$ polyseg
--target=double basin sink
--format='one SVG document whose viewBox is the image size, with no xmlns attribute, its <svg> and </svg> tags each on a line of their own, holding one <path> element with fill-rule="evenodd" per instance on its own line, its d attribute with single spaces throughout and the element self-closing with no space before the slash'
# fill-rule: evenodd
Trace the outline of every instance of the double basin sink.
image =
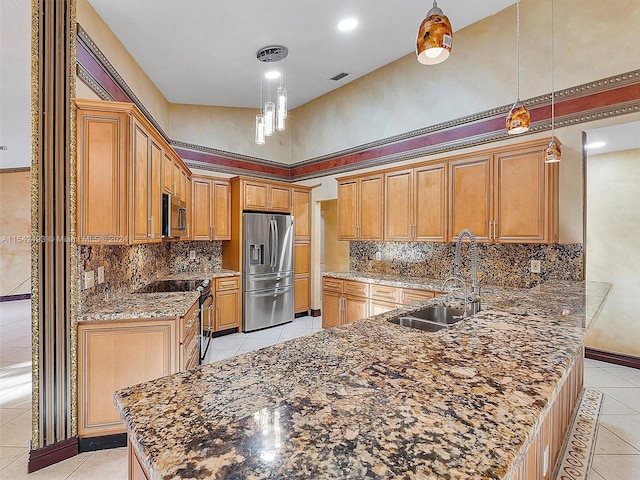
<svg viewBox="0 0 640 480">
<path fill-rule="evenodd" d="M 427 307 L 421 310 L 405 315 L 387 320 L 392 323 L 407 327 L 431 332 L 435 332 L 447 327 L 450 325 L 463 319 L 464 310 L 460 308 L 447 307 L 443 305 L 436 305 Z M 479 305 L 472 303 L 467 309 L 467 315 L 475 314 L 479 309 Z"/>
</svg>

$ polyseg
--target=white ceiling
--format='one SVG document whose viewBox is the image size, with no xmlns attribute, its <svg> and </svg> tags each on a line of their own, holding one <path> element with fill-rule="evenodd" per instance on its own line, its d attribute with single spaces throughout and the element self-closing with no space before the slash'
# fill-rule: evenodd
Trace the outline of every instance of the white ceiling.
<svg viewBox="0 0 640 480">
<path fill-rule="evenodd" d="M 432 5 L 431 0 L 306 0 L 180 0 L 88 0 L 93 7 L 167 99 L 171 103 L 211 105 L 256 108 L 260 103 L 260 77 L 266 66 L 257 60 L 255 54 L 261 47 L 280 43 L 289 49 L 289 57 L 273 66 L 282 66 L 291 109 L 301 105 L 414 51 L 418 27 Z M 455 31 L 514 4 L 517 0 L 441 0 L 438 5 L 449 18 Z M 342 33 L 335 26 L 344 17 L 357 17 L 360 25 L 352 32 Z M 338 82 L 329 79 L 342 71 L 350 74 Z"/>
</svg>

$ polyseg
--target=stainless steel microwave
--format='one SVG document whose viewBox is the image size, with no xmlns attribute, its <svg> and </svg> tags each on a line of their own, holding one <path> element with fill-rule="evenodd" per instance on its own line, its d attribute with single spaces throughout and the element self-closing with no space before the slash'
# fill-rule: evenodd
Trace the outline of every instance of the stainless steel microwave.
<svg viewBox="0 0 640 480">
<path fill-rule="evenodd" d="M 163 237 L 180 237 L 187 234 L 187 216 L 186 203 L 175 196 L 171 194 L 163 194 L 162 199 L 162 233 Z"/>
</svg>

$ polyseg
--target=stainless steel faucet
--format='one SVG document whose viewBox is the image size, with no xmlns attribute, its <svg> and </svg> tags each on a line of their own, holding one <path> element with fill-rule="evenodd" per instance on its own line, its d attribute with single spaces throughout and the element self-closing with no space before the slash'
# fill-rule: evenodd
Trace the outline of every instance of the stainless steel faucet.
<svg viewBox="0 0 640 480">
<path fill-rule="evenodd" d="M 455 254 L 454 277 L 461 277 L 460 269 L 461 267 L 461 247 L 462 241 L 465 236 L 468 236 L 470 241 L 471 266 L 472 294 L 471 302 L 479 302 L 480 298 L 480 287 L 477 275 L 477 245 L 475 236 L 472 231 L 468 229 L 464 229 L 458 235 L 455 248 Z"/>
</svg>

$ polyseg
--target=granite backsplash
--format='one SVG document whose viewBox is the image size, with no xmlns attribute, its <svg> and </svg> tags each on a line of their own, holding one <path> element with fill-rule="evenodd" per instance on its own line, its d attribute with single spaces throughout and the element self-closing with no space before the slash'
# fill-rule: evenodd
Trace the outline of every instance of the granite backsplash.
<svg viewBox="0 0 640 480">
<path fill-rule="evenodd" d="M 547 280 L 568 280 L 579 281 L 583 279 L 583 244 L 514 244 L 478 243 L 478 275 L 481 284 L 511 287 L 529 288 Z M 349 262 L 351 271 L 394 275 L 445 279 L 453 273 L 455 250 L 455 243 L 405 242 L 352 242 L 349 249 Z M 467 244 L 463 244 L 461 252 L 463 274 L 470 274 L 470 257 Z M 530 260 L 541 260 L 541 274 L 530 273 Z M 376 260 L 376 252 L 380 252 L 381 260 Z"/>
<path fill-rule="evenodd" d="M 87 298 L 97 294 L 107 297 L 113 294 L 130 292 L 143 286 L 159 275 L 182 272 L 201 272 L 205 273 L 220 270 L 222 261 L 222 245 L 220 241 L 192 241 L 188 242 L 168 242 L 134 245 L 78 245 L 78 290 L 81 310 Z M 98 266 L 105 266 L 105 282 L 98 285 L 96 273 L 96 285 L 88 289 L 82 289 L 84 273 L 92 270 L 97 273 Z M 196 251 L 195 259 L 190 259 L 190 251 Z"/>
</svg>

